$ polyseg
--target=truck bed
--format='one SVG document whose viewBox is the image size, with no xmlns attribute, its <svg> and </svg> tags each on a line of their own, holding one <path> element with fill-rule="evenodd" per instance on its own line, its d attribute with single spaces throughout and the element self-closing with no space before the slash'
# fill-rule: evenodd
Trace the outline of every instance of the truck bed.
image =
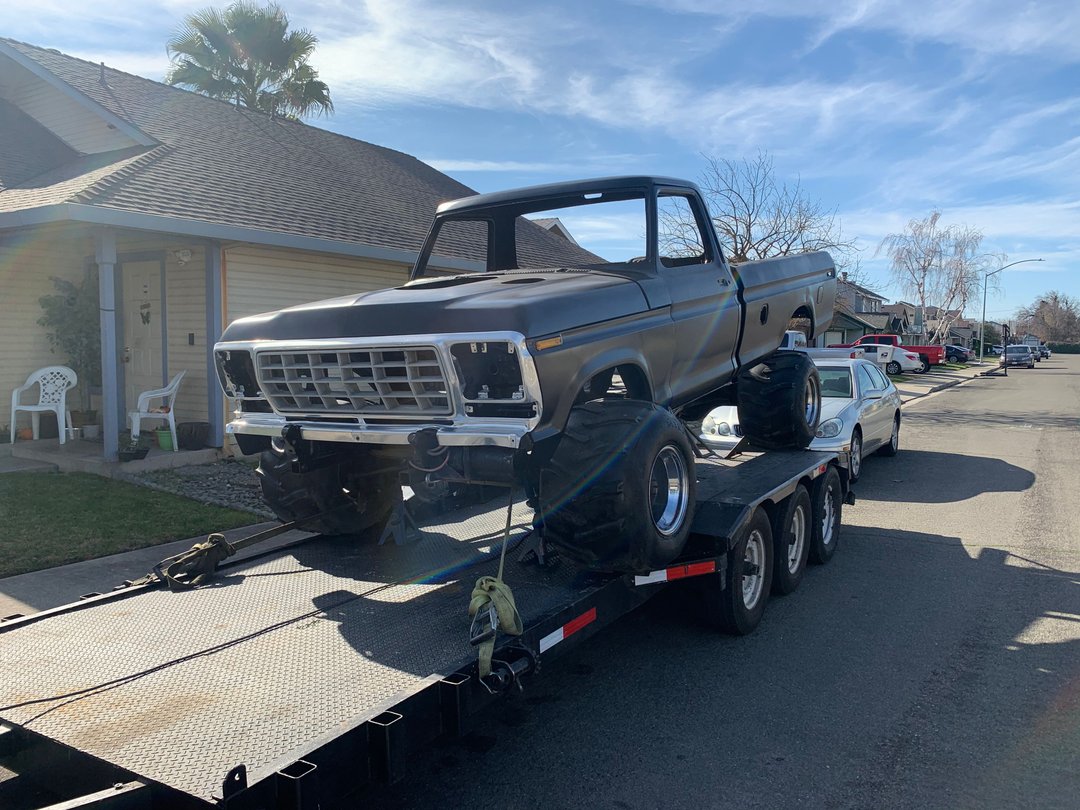
<svg viewBox="0 0 1080 810">
<path fill-rule="evenodd" d="M 239 763 L 245 765 L 247 784 L 256 784 L 340 735 L 376 718 L 475 661 L 476 651 L 467 644 L 469 594 L 477 577 L 495 573 L 507 504 L 501 499 L 409 528 L 409 545 L 359 545 L 323 537 L 222 568 L 211 584 L 183 593 L 154 588 L 43 617 L 0 624 L 0 720 L 117 767 L 142 779 L 208 802 L 221 799 L 224 776 Z M 826 453 L 766 453 L 741 462 L 700 460 L 696 550 L 734 534 L 760 500 L 791 489 L 801 473 L 835 458 Z M 512 588 L 526 629 L 525 644 L 542 651 L 551 629 L 578 606 L 593 604 L 602 590 L 619 589 L 621 612 L 645 600 L 656 588 L 634 588 L 632 578 L 592 576 L 564 562 L 551 569 L 519 563 L 517 549 L 508 552 L 505 579 Z M 531 509 L 515 504 L 511 544 L 520 542 L 532 518 Z"/>
</svg>

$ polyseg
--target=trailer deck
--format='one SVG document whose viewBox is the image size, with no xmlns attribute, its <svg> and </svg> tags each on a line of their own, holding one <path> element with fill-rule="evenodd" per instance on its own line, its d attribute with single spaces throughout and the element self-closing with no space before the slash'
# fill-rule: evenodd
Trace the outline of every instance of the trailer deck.
<svg viewBox="0 0 1080 810">
<path fill-rule="evenodd" d="M 352 762 L 355 782 L 400 777 L 405 743 L 461 731 L 465 718 L 484 697 L 475 684 L 475 649 L 469 646 L 467 607 L 474 580 L 497 570 L 507 503 L 501 499 L 410 528 L 408 545 L 357 545 L 331 538 L 318 538 L 222 568 L 210 584 L 180 593 L 153 587 L 101 597 L 43 617 L 0 623 L 0 721 L 29 739 L 46 740 L 115 769 L 117 781 L 137 780 L 182 805 L 264 806 L 268 795 L 280 797 L 282 779 L 295 786 L 319 765 L 323 783 L 343 780 L 327 766 L 331 761 Z M 597 576 L 564 562 L 551 568 L 519 562 L 515 547 L 528 531 L 533 513 L 521 502 L 514 505 L 504 579 L 513 589 L 526 631 L 520 638 L 500 637 L 500 644 L 537 658 L 576 632 L 582 638 L 647 599 L 665 578 Z M 788 495 L 802 475 L 812 477 L 836 458 L 827 453 L 767 453 L 741 462 L 711 460 L 698 462 L 699 494 L 693 541 L 682 566 L 721 555 L 758 503 Z"/>
</svg>

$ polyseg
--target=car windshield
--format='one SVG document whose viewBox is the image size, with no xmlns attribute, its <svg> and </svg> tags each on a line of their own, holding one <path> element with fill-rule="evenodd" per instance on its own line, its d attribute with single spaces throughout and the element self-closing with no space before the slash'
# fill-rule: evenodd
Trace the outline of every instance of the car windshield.
<svg viewBox="0 0 1080 810">
<path fill-rule="evenodd" d="M 852 398 L 852 382 L 850 369 L 842 367 L 819 367 L 818 371 L 821 381 L 821 392 L 823 398 Z"/>
<path fill-rule="evenodd" d="M 1011 354 L 1025 354 L 1029 352 L 1029 348 L 1025 346 L 1011 346 L 1006 350 Z"/>
</svg>

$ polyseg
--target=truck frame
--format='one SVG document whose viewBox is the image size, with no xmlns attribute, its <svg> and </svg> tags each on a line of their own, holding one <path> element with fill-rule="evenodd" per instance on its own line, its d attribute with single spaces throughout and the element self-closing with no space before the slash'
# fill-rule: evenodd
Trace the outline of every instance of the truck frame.
<svg viewBox="0 0 1080 810">
<path fill-rule="evenodd" d="M 727 632 L 749 634 L 761 619 L 769 593 L 789 593 L 797 587 L 807 561 L 825 563 L 837 549 L 843 503 L 854 503 L 844 457 L 812 451 L 770 451 L 733 458 L 699 458 L 695 464 L 699 498 L 689 543 L 672 565 L 642 574 L 599 574 L 556 559 L 536 560 L 529 509 L 520 498 L 494 497 L 491 502 L 411 524 L 407 543 L 393 548 L 372 543 L 343 549 L 341 539 L 322 536 L 221 567 L 215 579 L 195 589 L 172 593 L 158 581 L 141 582 L 34 615 L 0 620 L 0 764 L 32 782 L 35 776 L 63 789 L 61 807 L 99 810 L 217 808 L 241 810 L 343 807 L 367 782 L 395 782 L 407 776 L 410 754 L 441 736 L 464 735 L 478 713 L 503 694 L 528 685 L 548 663 L 667 587 L 678 587 L 708 621 Z M 506 554 L 506 581 L 514 587 L 524 632 L 496 637 L 491 674 L 481 679 L 467 631 L 468 584 L 476 574 L 492 573 L 502 551 Z M 14 805 L 0 780 L 0 805 Z"/>
</svg>

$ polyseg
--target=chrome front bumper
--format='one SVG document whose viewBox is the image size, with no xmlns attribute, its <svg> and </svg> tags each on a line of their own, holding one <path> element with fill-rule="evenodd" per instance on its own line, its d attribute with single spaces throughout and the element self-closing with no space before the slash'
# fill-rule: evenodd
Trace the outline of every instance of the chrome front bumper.
<svg viewBox="0 0 1080 810">
<path fill-rule="evenodd" d="M 290 420 L 271 414 L 245 414 L 227 424 L 226 431 L 233 434 L 280 437 L 286 425 L 299 425 L 302 439 L 314 441 L 384 445 L 408 445 L 410 435 L 424 429 L 435 429 L 440 446 L 481 446 L 518 448 L 530 429 L 527 425 L 485 422 L 466 425 L 447 425 L 418 422 L 414 424 L 384 425 L 331 423 Z"/>
</svg>

